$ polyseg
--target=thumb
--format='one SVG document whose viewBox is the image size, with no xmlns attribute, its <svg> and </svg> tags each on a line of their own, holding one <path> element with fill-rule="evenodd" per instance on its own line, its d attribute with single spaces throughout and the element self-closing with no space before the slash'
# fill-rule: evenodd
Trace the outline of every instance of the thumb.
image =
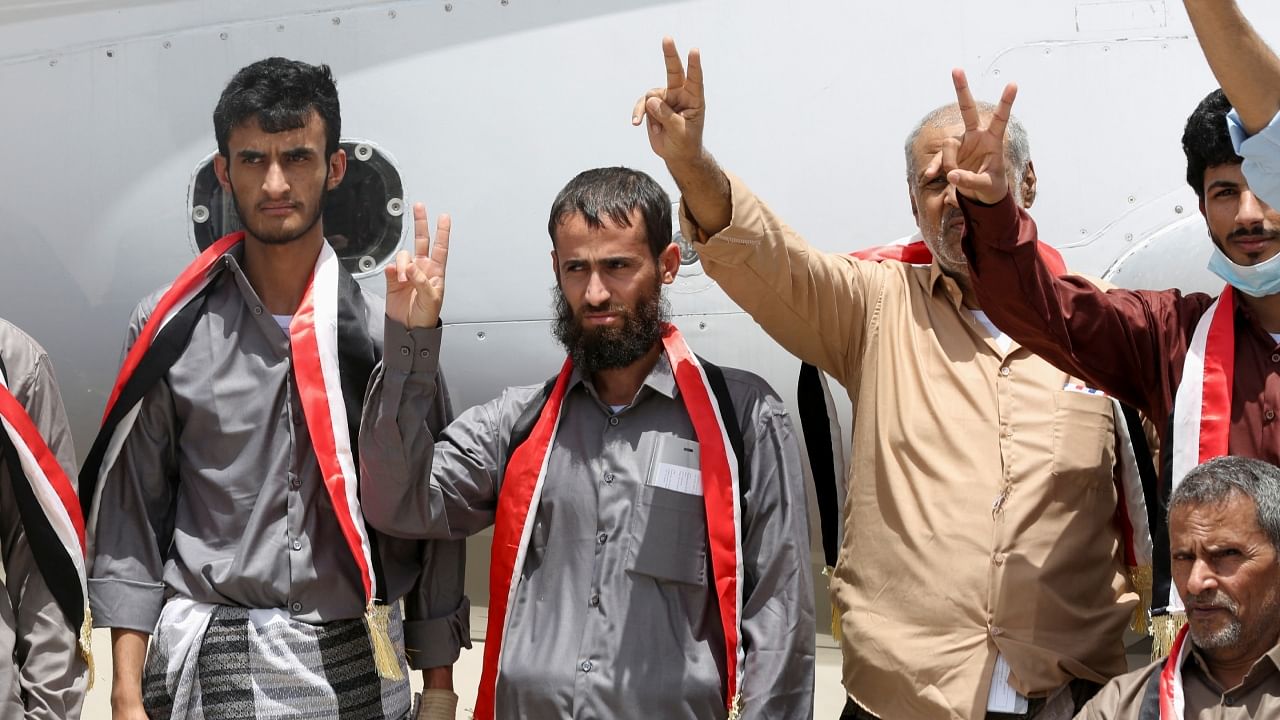
<svg viewBox="0 0 1280 720">
<path fill-rule="evenodd" d="M 989 203 L 1000 200 L 1002 198 L 990 198 L 993 191 L 991 176 L 960 169 L 955 169 L 947 174 L 948 182 L 954 186 L 959 193 L 972 200 L 976 200 L 980 202 Z"/>
<path fill-rule="evenodd" d="M 660 99 L 655 97 L 651 97 L 646 101 L 645 108 L 649 117 L 652 121 L 664 126 L 669 126 L 682 129 L 684 118 L 673 111 L 671 107 Z"/>
</svg>

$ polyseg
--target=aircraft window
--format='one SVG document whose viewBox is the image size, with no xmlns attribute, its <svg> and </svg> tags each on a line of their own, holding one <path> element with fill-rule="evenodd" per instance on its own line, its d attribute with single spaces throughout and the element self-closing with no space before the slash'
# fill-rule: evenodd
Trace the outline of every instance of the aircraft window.
<svg viewBox="0 0 1280 720">
<path fill-rule="evenodd" d="M 341 184 L 329 193 L 323 218 L 326 235 L 347 270 L 358 278 L 373 273 L 389 261 L 400 246 L 404 225 L 403 187 L 398 169 L 389 157 L 373 144 L 365 142 L 341 141 L 348 157 L 347 172 Z M 242 228 L 233 203 L 217 181 L 211 155 L 197 167 L 193 180 L 190 201 L 190 214 L 194 240 L 199 250 L 204 250 L 218 238 Z"/>
<path fill-rule="evenodd" d="M 680 211 L 680 206 L 678 202 L 673 204 L 672 214 L 673 222 L 673 233 L 672 242 L 679 246 L 681 253 L 681 264 L 685 266 L 692 265 L 699 262 L 700 258 L 692 242 L 684 236 L 680 229 L 679 223 Z"/>
</svg>

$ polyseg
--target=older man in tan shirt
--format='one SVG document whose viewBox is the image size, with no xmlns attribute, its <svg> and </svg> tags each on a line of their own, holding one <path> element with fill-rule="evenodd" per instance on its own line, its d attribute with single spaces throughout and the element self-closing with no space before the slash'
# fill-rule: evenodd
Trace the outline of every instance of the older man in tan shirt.
<svg viewBox="0 0 1280 720">
<path fill-rule="evenodd" d="M 1169 502 L 1169 523 L 1173 578 L 1188 613 L 1188 624 L 1169 657 L 1111 681 L 1080 713 L 1078 720 L 1242 720 L 1280 717 L 1280 468 L 1257 459 L 1222 456 L 1194 468 L 1172 492 Z"/>
<path fill-rule="evenodd" d="M 952 189 L 932 158 L 944 141 L 965 131 L 953 106 L 930 114 L 908 140 L 908 180 L 915 219 L 935 259 L 929 266 L 863 261 L 818 251 L 793 232 L 738 179 L 723 172 L 702 146 L 703 113 L 702 74 L 697 51 L 691 52 L 687 75 L 670 39 L 664 41 L 668 83 L 637 104 L 633 123 L 647 117 L 650 142 L 682 190 L 682 230 L 699 242 L 703 266 L 728 294 L 790 352 L 830 374 L 847 388 L 855 413 L 844 536 L 830 590 L 842 617 L 845 688 L 852 697 L 843 717 L 905 719 L 1069 717 L 1099 685 L 1126 669 L 1121 635 L 1137 601 L 1126 575 L 1117 518 L 1115 419 L 1111 400 L 1032 355 L 988 323 L 975 302 L 958 242 L 964 226 Z M 1026 205 L 1034 199 L 1035 177 L 1023 140 L 1011 178 Z"/>
</svg>

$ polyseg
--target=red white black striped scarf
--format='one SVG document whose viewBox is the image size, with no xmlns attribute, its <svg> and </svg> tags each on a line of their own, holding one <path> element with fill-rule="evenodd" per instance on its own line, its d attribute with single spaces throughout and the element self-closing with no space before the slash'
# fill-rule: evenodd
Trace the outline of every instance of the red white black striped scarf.
<svg viewBox="0 0 1280 720">
<path fill-rule="evenodd" d="M 1184 720 L 1186 707 L 1185 690 L 1182 675 L 1183 669 L 1192 649 L 1192 643 L 1188 635 L 1189 627 L 1184 626 L 1178 634 L 1172 645 L 1171 652 L 1157 672 L 1152 674 L 1146 683 L 1139 707 L 1138 720 Z"/>
<path fill-rule="evenodd" d="M 75 489 L 61 465 L 23 406 L 10 391 L 7 372 L 0 372 L 0 422 L 8 439 L 4 451 L 20 519 L 39 572 L 72 631 L 78 636 L 79 649 L 89 666 L 89 684 L 93 682 L 91 643 L 92 620 L 88 602 L 85 545 L 85 529 L 81 506 Z"/>
<path fill-rule="evenodd" d="M 1235 291 L 1229 284 L 1196 324 L 1184 362 L 1182 378 L 1176 391 L 1172 418 L 1170 495 L 1193 468 L 1206 461 L 1228 454 L 1234 372 L 1235 326 Z M 1170 582 L 1167 586 L 1167 610 L 1171 613 L 1183 612 L 1184 608 L 1175 586 Z"/>
<path fill-rule="evenodd" d="M 738 463 L 705 370 L 674 326 L 665 325 L 662 342 L 699 444 L 703 493 L 715 588 L 726 646 L 727 693 L 726 704 L 731 720 L 740 713 L 744 653 L 741 642 L 743 568 L 741 562 L 741 517 Z M 489 614 L 481 680 L 475 714 L 476 720 L 494 720 L 497 680 L 501 670 L 502 642 L 508 624 L 540 498 L 573 366 L 567 358 L 528 439 L 515 450 L 507 467 L 499 497 L 491 556 Z"/>
<path fill-rule="evenodd" d="M 377 602 L 382 593 L 375 551 L 359 505 L 356 462 L 339 364 L 338 334 L 340 262 L 327 241 L 322 246 L 305 294 L 290 323 L 291 351 L 303 412 L 320 469 L 342 536 L 360 573 L 366 604 L 365 617 L 379 672 L 383 677 L 399 680 L 403 677 L 388 636 L 389 616 L 386 605 Z M 128 353 L 107 405 L 102 426 L 81 475 L 82 488 L 98 507 L 95 489 L 109 471 L 134 424 L 147 388 L 130 381 L 145 374 L 159 378 L 153 363 L 159 362 L 165 371 L 185 347 L 203 304 L 203 294 L 210 286 L 214 276 L 210 271 L 217 261 L 245 238 L 242 231 L 221 238 L 198 256 L 163 295 Z M 169 356 L 161 361 L 153 350 L 163 346 Z M 172 325 L 177 332 L 173 338 L 164 332 Z M 96 509 L 89 520 L 96 524 Z M 152 363 L 147 373 L 138 371 Z"/>
</svg>

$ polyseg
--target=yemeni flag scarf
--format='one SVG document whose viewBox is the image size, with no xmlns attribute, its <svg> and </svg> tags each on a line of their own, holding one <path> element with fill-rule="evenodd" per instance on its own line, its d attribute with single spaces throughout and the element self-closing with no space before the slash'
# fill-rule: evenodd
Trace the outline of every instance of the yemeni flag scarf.
<svg viewBox="0 0 1280 720">
<path fill-rule="evenodd" d="M 700 446 L 700 466 L 712 566 L 724 638 L 727 681 L 726 704 L 731 720 L 741 713 L 741 688 L 744 655 L 741 643 L 742 588 L 740 483 L 738 462 L 722 413 L 704 367 L 673 324 L 663 328 L 662 343 Z M 491 555 L 489 612 L 482 673 L 475 714 L 476 720 L 494 720 L 497 682 L 501 670 L 502 644 L 520 578 L 540 496 L 546 481 L 550 457 L 573 367 L 567 358 L 527 439 L 512 454 L 500 489 Z"/>
<path fill-rule="evenodd" d="M 1182 378 L 1176 391 L 1169 435 L 1171 444 L 1167 457 L 1170 481 L 1168 491 L 1170 495 L 1193 468 L 1204 462 L 1229 453 L 1228 447 L 1234 375 L 1235 321 L 1236 291 L 1229 284 L 1196 324 L 1184 361 Z M 1171 578 L 1166 538 L 1161 564 L 1157 568 L 1155 583 L 1156 597 L 1166 602 L 1165 607 L 1152 610 L 1157 630 L 1154 652 L 1160 655 L 1170 652 L 1176 634 L 1185 621 L 1185 610 Z"/>
<path fill-rule="evenodd" d="M 1116 522 L 1124 542 L 1125 558 L 1131 581 L 1142 599 L 1135 611 L 1132 626 L 1135 632 L 1146 633 L 1151 594 L 1153 555 L 1151 528 L 1155 526 L 1153 512 L 1157 507 L 1154 501 L 1158 476 L 1150 460 L 1150 453 L 1139 417 L 1135 411 L 1113 400 L 1118 439 L 1117 448 L 1120 470 L 1115 479 L 1117 498 Z M 825 374 L 807 363 L 802 363 L 797 388 L 797 402 L 802 430 L 811 465 L 820 515 L 822 540 L 827 565 L 823 574 L 833 574 L 842 538 L 841 512 L 846 495 L 845 482 L 846 467 L 838 420 Z M 856 259 L 878 262 L 895 261 L 912 265 L 931 265 L 933 258 L 928 246 L 917 236 L 911 240 L 872 247 L 850 253 Z M 1056 275 L 1066 274 L 1067 270 L 1061 255 L 1051 246 L 1039 242 L 1037 249 L 1047 268 Z M 840 610 L 833 606 L 831 632 L 838 641 L 841 635 Z"/>
<path fill-rule="evenodd" d="M 92 619 L 88 604 L 84 520 L 76 491 L 58 460 L 47 444 L 23 406 L 10 391 L 7 367 L 0 358 L 0 422 L 5 430 L 0 444 L 24 531 L 38 570 L 70 628 L 78 637 L 79 650 L 88 665 L 88 684 L 92 689 L 94 672 L 91 644 Z"/>
<path fill-rule="evenodd" d="M 358 498 L 356 435 L 364 390 L 377 358 L 364 326 L 363 302 L 357 284 L 343 269 L 333 249 L 325 241 L 318 256 L 311 279 L 289 327 L 293 365 L 306 424 L 342 537 L 359 571 L 366 603 L 365 620 L 379 676 L 393 680 L 404 679 L 389 634 L 390 619 L 375 538 L 364 522 Z M 221 238 L 198 256 L 162 296 L 134 344 L 130 347 L 109 399 L 101 428 L 80 474 L 81 491 L 92 500 L 90 522 L 96 523 L 99 488 L 133 427 L 145 394 L 160 380 L 185 349 L 217 275 L 212 270 L 221 257 L 245 239 L 243 231 Z"/>
<path fill-rule="evenodd" d="M 1182 672 L 1192 647 L 1192 643 L 1188 635 L 1189 627 L 1183 626 L 1172 645 L 1170 653 L 1158 672 L 1152 674 L 1145 687 L 1139 710 L 1138 720 L 1182 720 L 1185 715 L 1185 694 Z"/>
</svg>

